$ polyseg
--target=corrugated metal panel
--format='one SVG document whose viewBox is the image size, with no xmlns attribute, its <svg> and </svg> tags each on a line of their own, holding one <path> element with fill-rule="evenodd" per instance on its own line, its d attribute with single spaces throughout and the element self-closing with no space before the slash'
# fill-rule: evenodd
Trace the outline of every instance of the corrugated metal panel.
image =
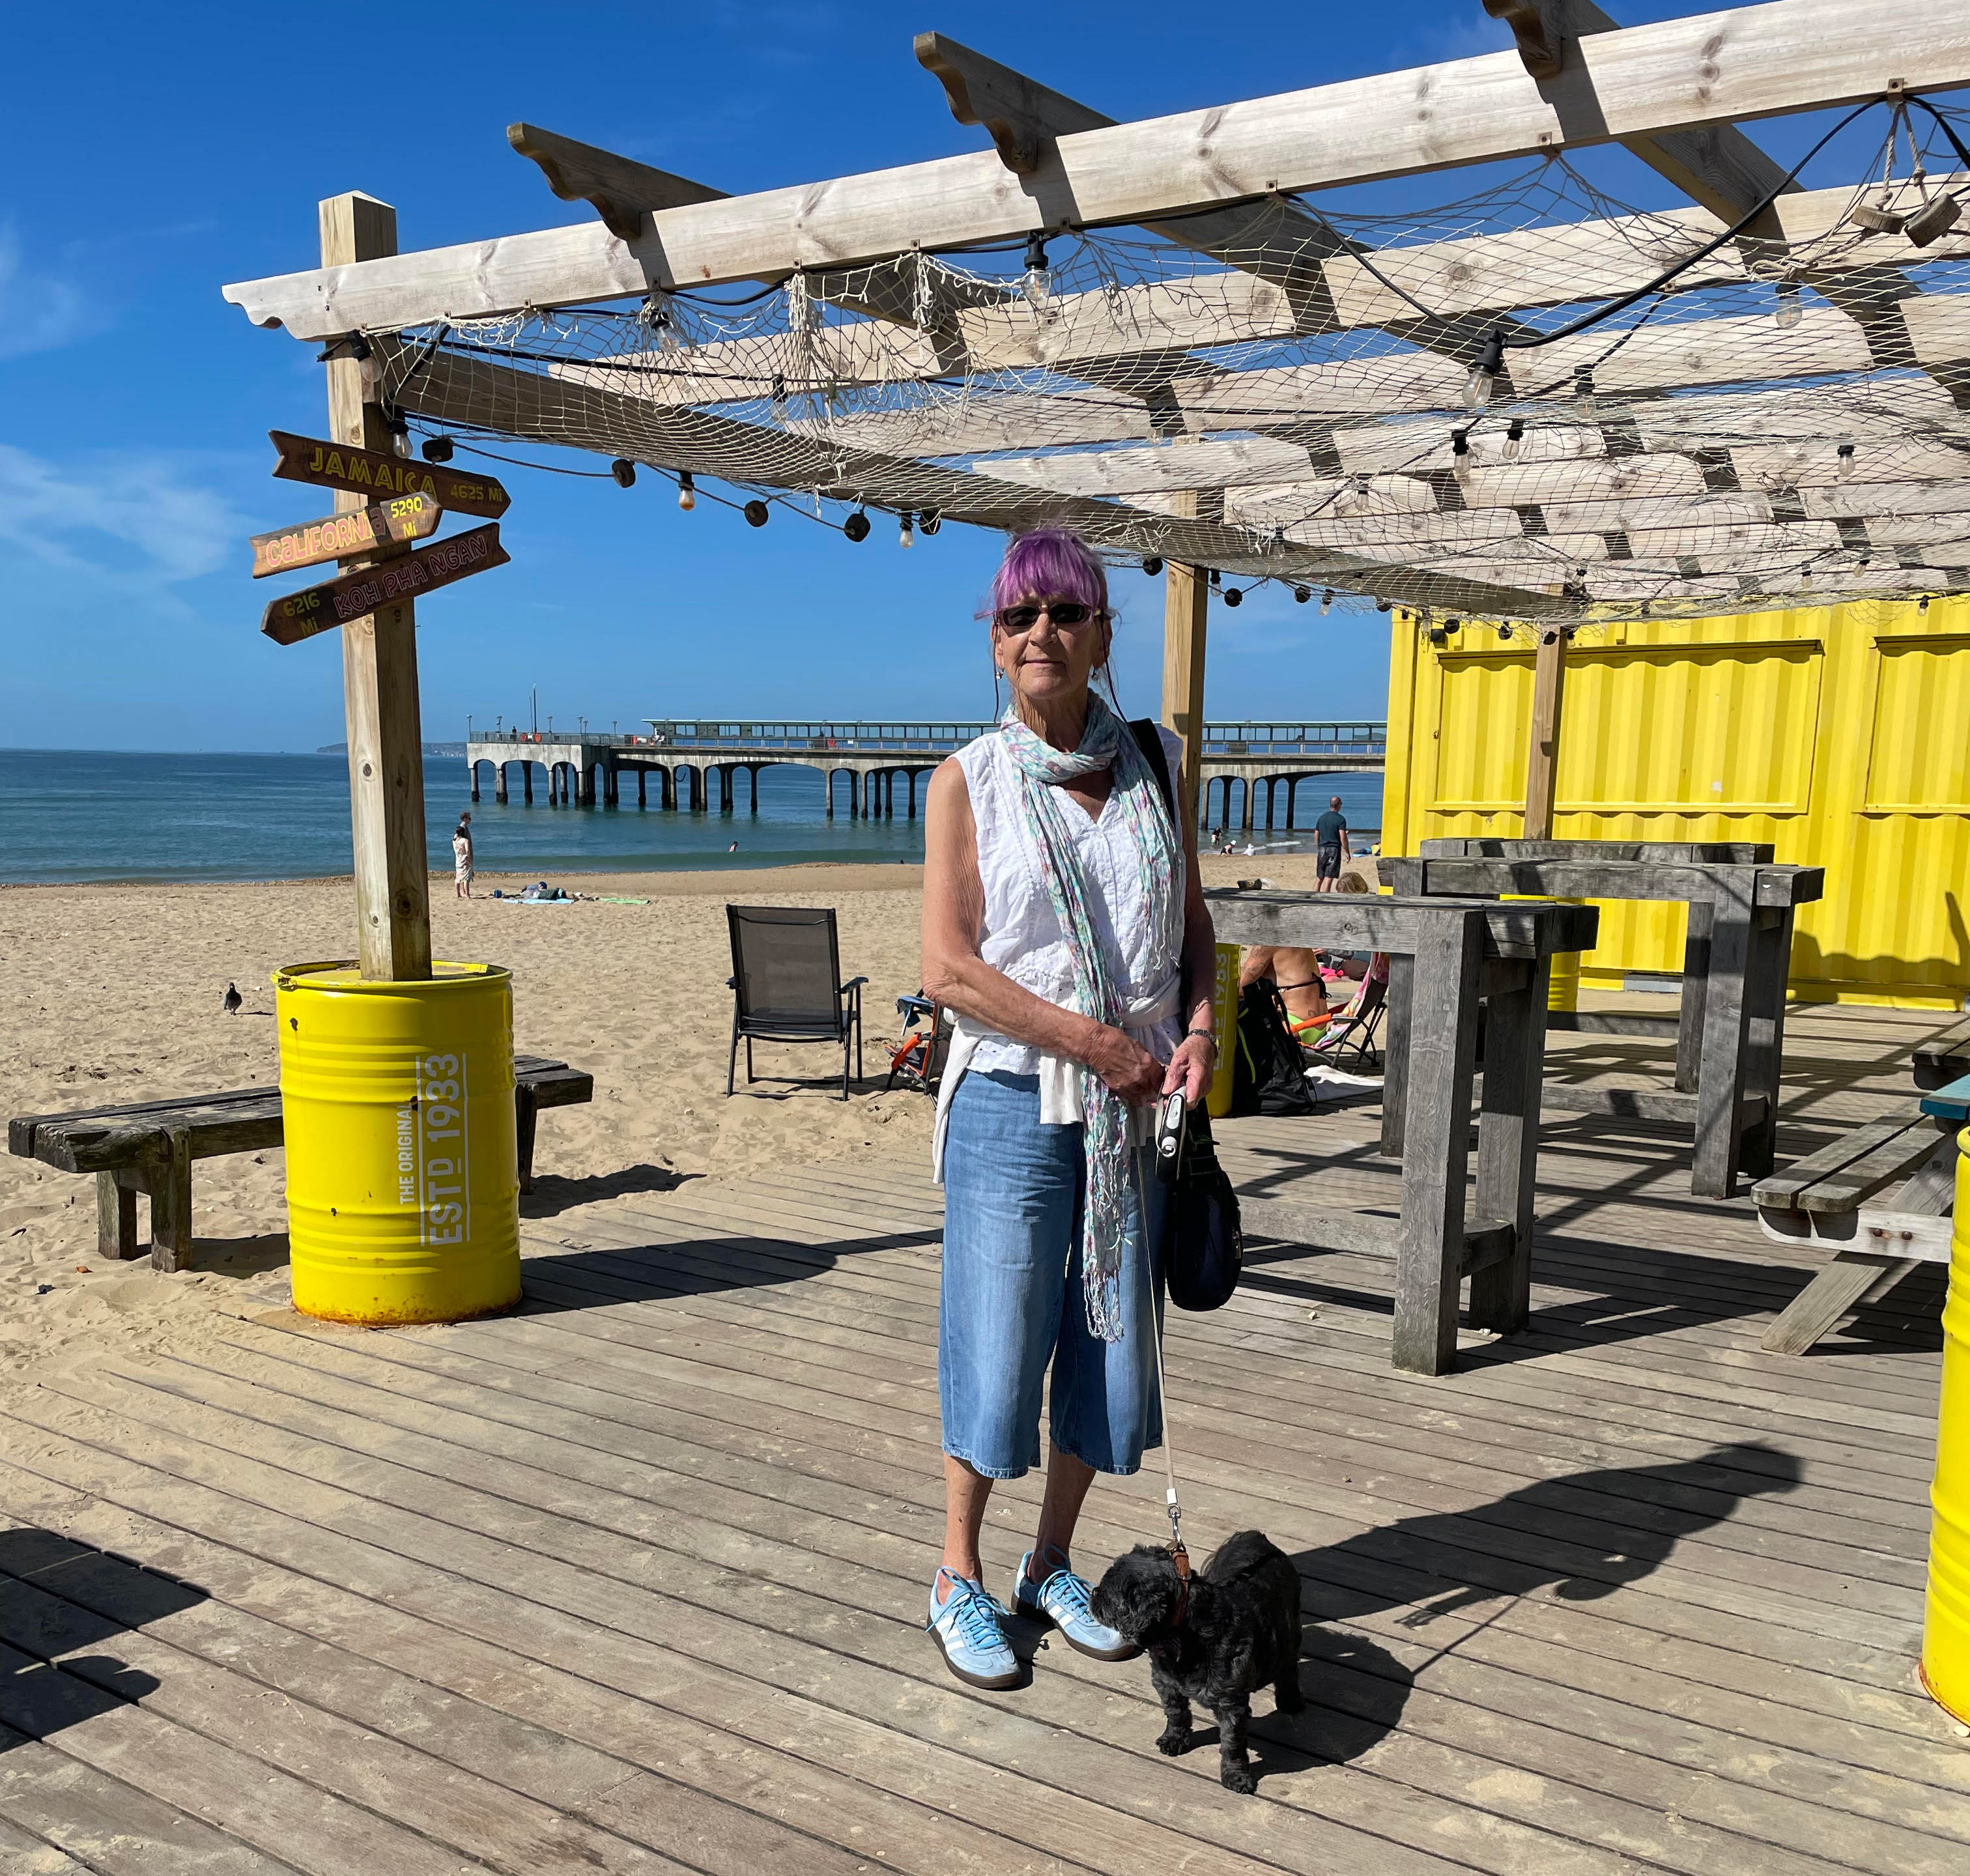
<svg viewBox="0 0 1970 1876">
<path fill-rule="evenodd" d="M 1782 859 L 1828 868 L 1827 898 L 1800 915 L 1793 977 L 1799 993 L 1955 1006 L 1970 985 L 1970 600 L 1931 604 L 1879 603 L 1609 629 L 1604 641 L 1585 631 L 1569 659 L 1555 832 L 1564 838 L 1770 840 Z M 1474 629 L 1468 644 L 1433 649 L 1414 622 L 1398 613 L 1390 720 L 1406 725 L 1409 747 L 1392 753 L 1384 850 L 1409 851 L 1429 834 L 1520 832 L 1533 665 L 1523 651 L 1486 651 Z M 1589 982 L 1681 967 L 1684 915 L 1680 906 L 1604 903 L 1600 945 L 1586 960 Z"/>
</svg>

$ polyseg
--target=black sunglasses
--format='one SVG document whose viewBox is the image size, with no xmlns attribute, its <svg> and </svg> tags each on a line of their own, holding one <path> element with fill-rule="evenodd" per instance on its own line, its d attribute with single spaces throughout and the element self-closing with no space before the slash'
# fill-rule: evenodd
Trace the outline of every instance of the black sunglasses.
<svg viewBox="0 0 1970 1876">
<path fill-rule="evenodd" d="M 1084 625 L 1098 615 L 1095 609 L 1080 602 L 1061 601 L 1039 604 L 1026 603 L 1003 609 L 995 613 L 994 622 L 999 629 L 1013 636 L 1022 636 L 1029 632 L 1044 612 L 1057 628 L 1073 629 Z"/>
</svg>

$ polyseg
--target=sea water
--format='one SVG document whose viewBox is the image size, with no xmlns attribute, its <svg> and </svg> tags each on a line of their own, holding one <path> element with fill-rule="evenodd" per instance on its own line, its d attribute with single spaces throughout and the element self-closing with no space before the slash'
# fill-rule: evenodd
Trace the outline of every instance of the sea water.
<svg viewBox="0 0 1970 1876">
<path fill-rule="evenodd" d="M 0 749 L 0 883 L 67 881 L 246 881 L 346 874 L 352 866 L 348 768 L 343 755 L 198 754 Z M 485 770 L 481 801 L 472 803 L 463 757 L 427 756 L 425 763 L 427 837 L 432 870 L 450 871 L 451 833 L 460 811 L 470 808 L 479 871 L 553 879 L 558 873 L 762 867 L 817 862 L 918 862 L 922 857 L 922 804 L 928 775 L 917 779 L 918 818 L 907 818 L 905 784 L 898 778 L 893 818 L 850 818 L 845 778 L 836 782 L 837 815 L 828 819 L 821 773 L 790 766 L 762 770 L 756 814 L 743 773 L 735 777 L 733 811 L 662 811 L 658 777 L 649 779 L 649 808 L 636 808 L 633 775 L 623 775 L 623 806 L 548 806 L 545 775 L 536 770 L 535 802 L 523 802 L 515 769 L 510 803 L 497 805 Z M 1380 821 L 1381 776 L 1348 774 L 1301 783 L 1295 818 L 1308 824 L 1335 792 L 1354 828 L 1373 828 Z M 1311 833 L 1280 828 L 1244 835 L 1260 847 L 1293 841 L 1310 850 Z"/>
</svg>

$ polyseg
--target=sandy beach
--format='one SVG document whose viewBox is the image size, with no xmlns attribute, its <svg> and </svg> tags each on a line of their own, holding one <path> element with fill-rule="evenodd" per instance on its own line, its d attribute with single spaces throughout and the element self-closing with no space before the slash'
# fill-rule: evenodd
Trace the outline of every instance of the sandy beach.
<svg viewBox="0 0 1970 1876">
<path fill-rule="evenodd" d="M 760 1166 L 928 1153 L 931 1104 L 915 1092 L 880 1093 L 886 1042 L 897 1033 L 895 998 L 918 989 L 920 866 L 815 866 L 741 873 L 563 876 L 570 889 L 649 902 L 512 906 L 489 897 L 524 881 L 482 874 L 469 903 L 432 878 L 434 948 L 440 958 L 501 962 L 514 972 L 516 1047 L 567 1061 L 593 1073 L 594 1103 L 544 1114 L 539 1123 L 535 1190 L 522 1210 L 577 1222 L 580 1208 L 629 1193 L 660 1193 L 683 1180 L 740 1180 Z M 0 1104 L 8 1115 L 54 1111 L 275 1082 L 278 1073 L 269 975 L 278 965 L 347 955 L 354 916 L 349 881 L 329 879 L 245 885 L 112 885 L 0 889 Z M 275 1151 L 199 1161 L 194 1170 L 195 1268 L 174 1276 L 95 1258 L 94 1181 L 10 1156 L 0 1157 L 0 1374 L 84 1345 L 187 1344 L 212 1309 L 276 1307 L 287 1300 L 283 1155 Z M 836 907 L 845 974 L 866 974 L 866 1084 L 847 1104 L 831 1096 L 825 1049 L 760 1047 L 762 1081 L 728 1102 L 723 1092 L 730 1015 L 725 904 L 733 902 Z M 1311 885 L 1311 854 L 1204 858 L 1208 884 L 1258 875 L 1290 886 Z M 229 980 L 246 1000 L 237 1017 L 220 1009 Z"/>
</svg>

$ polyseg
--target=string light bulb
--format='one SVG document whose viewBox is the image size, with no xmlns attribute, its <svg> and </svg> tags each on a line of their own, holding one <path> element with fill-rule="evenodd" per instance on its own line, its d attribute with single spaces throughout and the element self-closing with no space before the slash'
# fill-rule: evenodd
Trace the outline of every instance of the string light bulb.
<svg viewBox="0 0 1970 1876">
<path fill-rule="evenodd" d="M 1044 313 L 1052 290 L 1052 276 L 1048 260 L 1045 238 L 1042 231 L 1035 231 L 1028 238 L 1024 259 L 1023 294 L 1036 317 Z"/>
<path fill-rule="evenodd" d="M 1329 589 L 1323 591 L 1320 608 L 1321 613 L 1325 616 L 1331 613 L 1334 597 L 1332 590 Z"/>
<path fill-rule="evenodd" d="M 1474 414 L 1490 403 L 1504 368 L 1504 337 L 1501 329 L 1494 328 L 1487 337 L 1484 345 L 1472 368 L 1464 387 L 1462 401 L 1465 411 Z"/>
<path fill-rule="evenodd" d="M 769 391 L 769 408 L 774 423 L 784 426 L 787 412 L 787 391 L 785 375 L 776 371 L 772 376 Z"/>
<path fill-rule="evenodd" d="M 452 460 L 454 452 L 454 443 L 450 437 L 436 436 L 425 439 L 421 447 L 421 454 L 426 460 L 435 463 L 444 463 Z"/>
<path fill-rule="evenodd" d="M 933 508 L 920 512 L 918 519 L 918 531 L 926 536 L 935 536 L 941 528 L 942 518 L 941 510 Z"/>
<path fill-rule="evenodd" d="M 767 525 L 770 512 L 768 504 L 763 500 L 756 498 L 746 502 L 743 510 L 745 519 L 752 527 L 760 528 Z"/>
<path fill-rule="evenodd" d="M 1787 281 L 1778 284 L 1775 320 L 1780 329 L 1790 329 L 1799 326 L 1803 318 L 1801 291 L 1798 283 Z"/>
<path fill-rule="evenodd" d="M 628 459 L 616 458 L 610 463 L 610 473 L 619 486 L 626 489 L 633 486 L 636 476 L 636 463 Z"/>
<path fill-rule="evenodd" d="M 697 506 L 694 478 L 691 471 L 684 470 L 679 472 L 678 480 L 678 506 L 681 511 L 690 512 Z"/>
<path fill-rule="evenodd" d="M 901 515 L 898 541 L 899 548 L 906 550 L 912 548 L 915 543 L 914 518 L 911 512 L 905 511 Z"/>
<path fill-rule="evenodd" d="M 1508 462 L 1516 462 L 1520 458 L 1526 428 L 1523 420 L 1515 418 L 1509 424 L 1502 450 L 1503 458 Z"/>
<path fill-rule="evenodd" d="M 1857 460 L 1857 447 L 1851 441 L 1838 444 L 1836 451 L 1836 477 L 1842 482 L 1851 481 L 1855 473 Z"/>
<path fill-rule="evenodd" d="M 1460 484 L 1468 483 L 1473 468 L 1468 428 L 1453 431 L 1451 438 L 1454 475 Z"/>
<path fill-rule="evenodd" d="M 858 543 L 866 538 L 871 531 L 871 525 L 865 512 L 858 510 L 847 518 L 843 525 L 842 532 L 849 541 Z"/>
<path fill-rule="evenodd" d="M 1582 367 L 1576 370 L 1574 377 L 1575 408 L 1577 415 L 1584 422 L 1593 422 L 1598 410 L 1591 368 Z"/>
</svg>

